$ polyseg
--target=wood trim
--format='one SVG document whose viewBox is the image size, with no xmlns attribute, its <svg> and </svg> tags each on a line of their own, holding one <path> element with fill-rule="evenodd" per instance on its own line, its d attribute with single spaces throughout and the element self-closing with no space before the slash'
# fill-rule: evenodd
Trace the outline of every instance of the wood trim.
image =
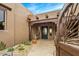
<svg viewBox="0 0 79 59">
<path fill-rule="evenodd" d="M 0 6 L 1 6 L 9 10 L 9 11 L 13 10 L 11 8 L 1 3 L 0 2 Z"/>
<path fill-rule="evenodd" d="M 75 47 L 75 45 L 68 44 L 60 42 L 59 45 L 60 49 L 58 50 L 63 50 L 64 52 L 65 53 L 69 55 L 75 56 L 79 56 L 79 48 Z M 66 56 L 63 54 L 62 54 L 62 55 Z M 61 51 L 60 54 L 61 56 Z"/>
<path fill-rule="evenodd" d="M 6 24 L 8 23 L 6 23 L 7 17 L 6 19 L 7 15 L 7 11 L 3 8 L 0 8 L 1 11 L 3 11 L 3 21 L 0 22 L 4 23 L 3 28 L 4 26 L 4 29 L 0 29 L 1 30 L 6 30 L 7 28 Z"/>
<path fill-rule="evenodd" d="M 48 18 L 50 19 L 45 19 L 33 21 L 31 21 L 31 25 L 33 25 L 37 23 L 46 23 L 53 22 L 57 24 L 58 20 L 57 22 L 57 18 Z"/>
<path fill-rule="evenodd" d="M 56 18 L 49 18 L 47 19 L 48 18 L 44 19 L 32 21 L 30 22 L 35 22 L 44 21 L 54 19 L 58 19 Z"/>
</svg>

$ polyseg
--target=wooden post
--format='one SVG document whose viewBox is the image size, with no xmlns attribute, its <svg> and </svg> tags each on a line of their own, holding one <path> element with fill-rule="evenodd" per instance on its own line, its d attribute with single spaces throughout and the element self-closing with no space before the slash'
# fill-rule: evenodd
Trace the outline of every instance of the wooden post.
<svg viewBox="0 0 79 59">
<path fill-rule="evenodd" d="M 41 30 L 39 25 L 38 29 L 39 33 L 39 39 L 41 39 Z"/>
<path fill-rule="evenodd" d="M 29 18 L 27 18 L 28 22 L 28 24 L 29 30 L 28 28 L 29 32 L 29 41 L 31 41 L 31 19 Z"/>
<path fill-rule="evenodd" d="M 62 22 L 62 18 L 65 12 L 70 5 L 71 4 L 66 4 L 63 9 L 60 13 L 60 14 L 58 18 L 57 28 L 56 39 L 55 44 L 56 42 L 56 53 L 57 51 L 56 55 L 60 55 L 60 51 L 59 42 L 61 38 L 60 35 L 60 25 Z"/>
<path fill-rule="evenodd" d="M 60 54 L 60 49 L 58 44 L 59 44 L 60 35 L 59 31 L 60 33 L 59 29 L 60 31 L 60 27 L 58 23 L 57 26 L 57 30 L 55 42 L 56 48 L 56 55 L 59 56 Z"/>
<path fill-rule="evenodd" d="M 78 20 L 78 39 L 79 37 L 79 18 Z"/>
</svg>

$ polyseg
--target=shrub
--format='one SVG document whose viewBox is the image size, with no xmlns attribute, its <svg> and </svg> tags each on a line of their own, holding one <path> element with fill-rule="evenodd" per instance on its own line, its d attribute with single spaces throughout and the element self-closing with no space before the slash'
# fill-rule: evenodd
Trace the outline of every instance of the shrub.
<svg viewBox="0 0 79 59">
<path fill-rule="evenodd" d="M 0 45 L 0 50 L 2 50 L 6 48 L 6 44 L 4 44 L 1 40 Z"/>
<path fill-rule="evenodd" d="M 14 48 L 9 48 L 7 52 L 15 51 L 14 50 Z"/>
<path fill-rule="evenodd" d="M 17 47 L 18 50 L 24 50 L 24 48 L 20 43 Z"/>
<path fill-rule="evenodd" d="M 21 51 L 25 49 L 23 47 L 19 47 L 18 51 L 19 50 Z"/>
<path fill-rule="evenodd" d="M 26 45 L 30 45 L 32 44 L 28 41 L 23 41 L 22 44 Z"/>
</svg>

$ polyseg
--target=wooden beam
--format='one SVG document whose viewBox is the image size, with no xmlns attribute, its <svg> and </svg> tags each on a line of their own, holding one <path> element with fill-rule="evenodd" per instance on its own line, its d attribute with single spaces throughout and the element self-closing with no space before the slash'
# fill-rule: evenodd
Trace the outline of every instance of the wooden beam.
<svg viewBox="0 0 79 59">
<path fill-rule="evenodd" d="M 11 8 L 1 3 L 0 2 L 0 6 L 1 6 L 9 10 L 9 11 L 13 10 Z"/>
<path fill-rule="evenodd" d="M 74 45 L 61 42 L 59 44 L 60 49 L 59 47 L 60 53 L 59 52 L 60 56 L 69 56 L 67 55 L 72 56 L 79 56 L 79 50 L 78 46 L 76 46 Z M 62 51 L 63 51 L 63 52 L 62 53 Z"/>
</svg>

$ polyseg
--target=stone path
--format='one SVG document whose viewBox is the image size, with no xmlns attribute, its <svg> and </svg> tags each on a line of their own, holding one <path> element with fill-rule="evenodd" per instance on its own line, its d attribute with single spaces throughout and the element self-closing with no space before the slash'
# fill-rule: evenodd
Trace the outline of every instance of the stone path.
<svg viewBox="0 0 79 59">
<path fill-rule="evenodd" d="M 56 49 L 55 48 L 54 41 L 52 40 L 39 40 L 38 39 L 37 44 L 33 44 L 31 49 L 28 55 L 29 56 L 55 56 L 56 54 L 56 50 L 55 52 Z"/>
</svg>

